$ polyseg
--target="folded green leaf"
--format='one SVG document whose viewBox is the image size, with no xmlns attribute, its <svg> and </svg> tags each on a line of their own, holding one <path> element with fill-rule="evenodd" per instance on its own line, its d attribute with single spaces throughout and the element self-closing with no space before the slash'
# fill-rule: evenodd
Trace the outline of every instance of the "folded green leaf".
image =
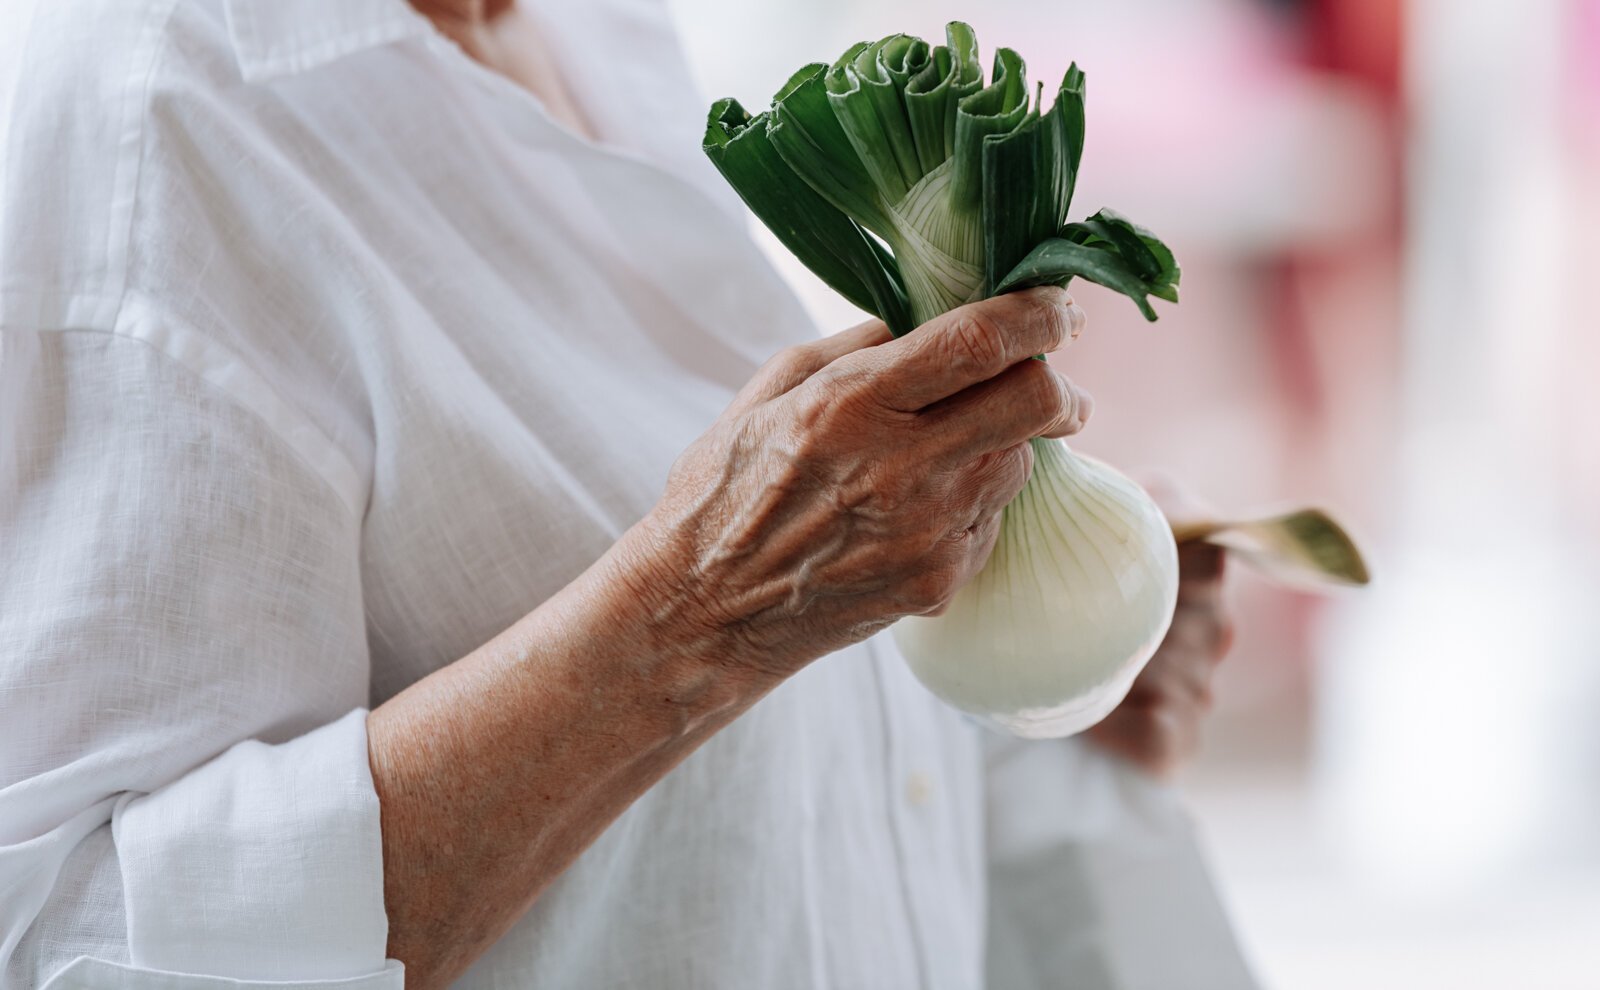
<svg viewBox="0 0 1600 990">
<path fill-rule="evenodd" d="M 1169 284 L 1176 286 L 1180 274 L 1178 266 L 1170 250 L 1149 232 L 1109 209 L 1104 209 L 1085 221 L 1067 225 L 1063 233 L 1074 242 L 1095 245 L 1103 243 L 1112 245 L 1134 268 L 1145 279 L 1159 285 Z"/>
<path fill-rule="evenodd" d="M 903 36 L 892 36 L 876 43 L 855 45 L 829 68 L 824 77 L 828 99 L 849 140 L 883 196 L 890 202 L 897 201 L 923 174 L 899 90 L 880 58 L 884 46 Z"/>
<path fill-rule="evenodd" d="M 1158 286 L 1146 280 L 1126 258 L 1109 245 L 1080 244 L 1064 238 L 1051 238 L 1036 247 L 996 285 L 996 294 L 1043 285 L 1065 285 L 1074 277 L 1081 277 L 1126 295 L 1136 303 L 1147 320 L 1155 321 L 1158 317 L 1147 298 L 1150 294 L 1162 295 L 1161 289 L 1176 290 L 1171 286 Z"/>
<path fill-rule="evenodd" d="M 790 169 L 769 138 L 765 113 L 752 118 L 736 100 L 726 99 L 712 105 L 702 148 L 752 211 L 798 259 L 826 283 L 862 309 L 879 314 L 897 336 L 914 327 L 898 270 L 892 258 L 849 218 L 815 192 Z"/>
<path fill-rule="evenodd" d="M 964 23 L 952 22 L 947 28 L 947 44 L 933 49 L 929 64 L 907 83 L 905 91 L 906 106 L 925 171 L 930 171 L 954 155 L 956 135 L 956 109 L 961 100 L 983 88 L 983 77 L 975 34 Z"/>
<path fill-rule="evenodd" d="M 775 98 L 767 127 L 771 142 L 793 171 L 817 192 L 859 224 L 883 236 L 892 229 L 885 203 L 831 107 L 823 78 L 828 66 L 817 62 L 797 72 Z"/>
<path fill-rule="evenodd" d="M 1051 193 L 1058 208 L 1057 228 L 1065 224 L 1074 192 L 1085 140 L 1086 76 L 1074 61 L 1070 66 L 1058 91 L 1056 102 L 1049 115 L 1049 132 L 1052 145 L 1054 169 L 1051 180 Z"/>
<path fill-rule="evenodd" d="M 731 100 L 714 105 L 705 147 L 724 175 L 756 213 L 807 266 L 857 304 L 881 315 L 898 334 L 960 304 L 1020 287 L 1087 278 L 1130 296 L 1148 318 L 1155 319 L 1149 295 L 1176 302 L 1180 271 L 1171 251 L 1152 234 L 1108 209 L 1077 223 L 1067 222 L 1085 140 L 1085 76 L 1072 64 L 1046 110 L 1042 87 L 1030 94 L 1024 61 L 1011 48 L 998 49 L 986 85 L 976 37 L 966 24 L 951 22 L 943 46 L 902 34 L 854 45 L 832 63 L 805 66 L 777 93 L 770 112 L 751 118 Z"/>
<path fill-rule="evenodd" d="M 960 209 L 979 209 L 984 179 L 982 172 L 982 153 L 984 140 L 991 136 L 1009 133 L 1022 124 L 1030 111 L 1024 62 L 1015 51 L 1002 47 L 996 54 L 990 85 L 958 102 L 955 117 L 955 127 L 953 207 Z"/>
</svg>

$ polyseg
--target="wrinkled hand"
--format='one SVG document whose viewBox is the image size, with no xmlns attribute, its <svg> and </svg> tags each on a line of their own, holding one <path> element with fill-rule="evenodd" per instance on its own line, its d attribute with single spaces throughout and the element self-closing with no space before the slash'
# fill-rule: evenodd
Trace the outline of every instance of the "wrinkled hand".
<svg viewBox="0 0 1600 990">
<path fill-rule="evenodd" d="M 1225 550 L 1209 544 L 1194 542 L 1179 545 L 1180 582 L 1175 616 L 1164 641 L 1135 682 L 1127 698 L 1108 717 L 1089 731 L 1089 738 L 1155 774 L 1167 775 L 1198 749 L 1203 721 L 1213 704 L 1212 684 L 1215 667 L 1231 647 L 1235 628 L 1222 597 Z"/>
<path fill-rule="evenodd" d="M 1090 408 L 1087 396 L 1033 355 L 1054 351 L 1079 333 L 1084 315 L 1064 291 L 1047 287 L 965 305 L 896 340 L 876 320 L 824 340 L 785 350 L 763 367 L 713 427 L 678 459 L 664 495 L 632 540 L 643 568 L 633 590 L 654 596 L 659 622 L 703 638 L 698 651 L 782 677 L 909 614 L 937 614 L 986 561 L 998 532 L 1001 509 L 1022 489 L 1032 467 L 1031 437 L 1069 435 L 1081 428 Z"/>
</svg>

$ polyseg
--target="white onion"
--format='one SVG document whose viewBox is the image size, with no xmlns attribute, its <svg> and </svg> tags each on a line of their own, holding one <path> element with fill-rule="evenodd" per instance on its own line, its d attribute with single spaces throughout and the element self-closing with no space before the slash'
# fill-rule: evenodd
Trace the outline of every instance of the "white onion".
<svg viewBox="0 0 1600 990">
<path fill-rule="evenodd" d="M 894 626 L 895 641 L 918 678 L 939 697 L 990 725 L 1030 739 L 1056 737 L 1078 732 L 1096 723 L 1120 703 L 1166 633 L 1175 608 L 1178 578 L 1176 546 L 1168 522 L 1143 489 L 1103 463 L 1072 453 L 1061 440 L 1034 440 L 1035 464 L 1029 483 L 1004 511 L 1001 532 L 989 561 L 940 617 L 907 617 Z"/>
</svg>

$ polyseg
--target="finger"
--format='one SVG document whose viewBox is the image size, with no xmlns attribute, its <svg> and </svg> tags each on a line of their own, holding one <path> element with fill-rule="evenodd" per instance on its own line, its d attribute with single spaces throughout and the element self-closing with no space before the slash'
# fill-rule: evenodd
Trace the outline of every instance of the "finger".
<svg viewBox="0 0 1600 990">
<path fill-rule="evenodd" d="M 1219 612 L 1223 611 L 1224 587 L 1220 578 L 1191 578 L 1182 575 L 1180 570 L 1177 599 L 1179 606 L 1211 609 Z"/>
<path fill-rule="evenodd" d="M 893 338 L 884 321 L 873 319 L 822 339 L 786 348 L 775 355 L 764 364 L 741 391 L 730 408 L 736 410 L 742 410 L 782 396 L 837 359 L 855 351 L 885 343 Z"/>
<path fill-rule="evenodd" d="M 965 529 L 949 534 L 942 542 L 926 574 L 940 574 L 931 597 L 928 589 L 920 589 L 912 595 L 914 614 L 937 616 L 945 613 L 958 593 L 984 566 L 998 538 L 1001 520 L 997 512 L 977 520 Z"/>
<path fill-rule="evenodd" d="M 1143 671 L 1128 694 L 1127 703 L 1133 707 L 1188 706 L 1209 708 L 1212 703 L 1209 676 L 1211 665 L 1202 654 L 1177 651 L 1170 647 L 1164 647 Z"/>
<path fill-rule="evenodd" d="M 1073 393 L 1075 402 L 1075 416 L 1065 418 L 1058 424 L 1040 434 L 1041 436 L 1059 439 L 1076 434 L 1086 427 L 1092 416 L 1095 403 L 1092 394 L 1069 379 L 1066 380 Z"/>
<path fill-rule="evenodd" d="M 964 529 L 951 533 L 948 543 L 958 556 L 956 570 L 958 588 L 965 585 L 984 568 L 998 539 L 1002 522 L 1002 510 L 1025 484 L 1032 467 L 1032 450 L 1026 443 L 1014 449 L 986 455 L 974 475 L 972 504 L 968 511 L 972 521 Z M 941 615 L 946 611 L 954 595 L 922 614 Z"/>
<path fill-rule="evenodd" d="M 865 348 L 881 345 L 894 339 L 887 325 L 880 319 L 871 319 L 807 345 L 821 360 L 818 369 L 846 354 Z"/>
<path fill-rule="evenodd" d="M 1068 342 L 1082 314 L 1065 291 L 1051 286 L 1004 295 L 963 306 L 928 322 L 911 333 L 874 349 L 859 361 L 874 378 L 874 386 L 881 401 L 900 411 L 916 411 L 997 375 L 1021 361 L 1055 350 Z"/>
<path fill-rule="evenodd" d="M 1026 484 L 1033 466 L 1033 453 L 1030 444 L 1020 443 L 1001 451 L 992 452 L 977 459 L 964 483 L 969 528 L 979 520 L 998 515 L 1017 495 Z"/>
<path fill-rule="evenodd" d="M 1141 703 L 1198 702 L 1203 707 L 1209 707 L 1213 699 L 1212 684 L 1223 627 L 1212 615 L 1190 611 L 1180 607 L 1162 644 L 1135 681 L 1129 695 L 1129 700 Z"/>
<path fill-rule="evenodd" d="M 979 517 L 967 531 L 967 560 L 963 572 L 963 584 L 982 570 L 992 552 L 1001 528 L 1001 516 L 998 510 L 983 516 Z"/>
<path fill-rule="evenodd" d="M 1179 604 L 1175 613 L 1173 623 L 1158 655 L 1163 651 L 1182 656 L 1193 658 L 1193 666 L 1204 669 L 1209 680 L 1210 670 L 1223 655 L 1231 643 L 1233 625 L 1220 610 Z"/>
<path fill-rule="evenodd" d="M 1024 361 L 1009 368 L 995 378 L 973 386 L 918 413 L 922 434 L 940 444 L 949 456 L 964 459 L 983 452 L 1004 449 L 1037 436 L 1062 436 L 1077 432 L 1085 424 L 1088 406 L 1086 394 L 1069 380 L 1039 361 Z"/>
<path fill-rule="evenodd" d="M 1215 581 L 1219 582 L 1224 572 L 1226 553 L 1224 548 L 1207 542 L 1191 540 L 1178 545 L 1180 581 Z"/>
<path fill-rule="evenodd" d="M 1209 710 L 1214 704 L 1214 685 L 1217 651 L 1217 645 L 1220 641 L 1220 628 L 1211 623 L 1204 623 L 1204 629 L 1196 634 L 1202 642 L 1194 648 L 1175 652 L 1168 673 L 1170 687 L 1169 692 L 1172 696 L 1197 705 L 1201 710 Z"/>
<path fill-rule="evenodd" d="M 1092 739 L 1104 747 L 1154 774 L 1166 775 L 1174 771 L 1182 760 L 1198 749 L 1200 721 L 1171 706 L 1124 706 L 1089 731 Z"/>
</svg>

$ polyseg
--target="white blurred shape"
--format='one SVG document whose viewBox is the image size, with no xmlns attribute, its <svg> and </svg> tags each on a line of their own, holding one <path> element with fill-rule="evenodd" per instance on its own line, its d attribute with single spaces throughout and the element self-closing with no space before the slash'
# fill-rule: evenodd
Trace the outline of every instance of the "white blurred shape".
<svg viewBox="0 0 1600 990">
<path fill-rule="evenodd" d="M 1327 812 L 1322 824 L 1335 845 L 1366 874 L 1362 879 L 1383 894 L 1438 901 L 1477 891 L 1530 865 L 1530 846 L 1549 854 L 1548 823 L 1572 814 L 1588 797 L 1572 792 L 1573 760 L 1560 719 L 1552 717 L 1574 683 L 1559 672 L 1580 669 L 1587 660 L 1579 637 L 1591 600 L 1582 594 L 1584 574 L 1571 571 L 1550 543 L 1506 543 L 1489 538 L 1471 545 L 1416 552 L 1382 577 L 1372 598 L 1335 617 L 1330 652 L 1338 658 L 1320 698 L 1321 766 Z"/>
<path fill-rule="evenodd" d="M 1550 385 L 1566 375 L 1563 353 L 1571 288 L 1561 280 L 1562 199 L 1558 122 L 1550 111 L 1558 78 L 1561 5 L 1555 0 L 1502 4 L 1420 0 L 1410 7 L 1415 128 L 1410 177 L 1411 232 L 1401 487 L 1393 565 L 1367 594 L 1336 615 L 1323 668 L 1318 748 L 1330 835 L 1382 891 L 1422 898 L 1446 899 L 1536 863 L 1550 865 L 1576 850 L 1560 840 L 1596 820 L 1594 789 L 1574 784 L 1592 777 L 1593 719 L 1576 717 L 1571 698 L 1587 696 L 1594 706 L 1600 647 L 1591 604 L 1600 596 L 1594 565 L 1564 507 L 1556 460 L 1572 436 L 1551 429 Z"/>
</svg>

